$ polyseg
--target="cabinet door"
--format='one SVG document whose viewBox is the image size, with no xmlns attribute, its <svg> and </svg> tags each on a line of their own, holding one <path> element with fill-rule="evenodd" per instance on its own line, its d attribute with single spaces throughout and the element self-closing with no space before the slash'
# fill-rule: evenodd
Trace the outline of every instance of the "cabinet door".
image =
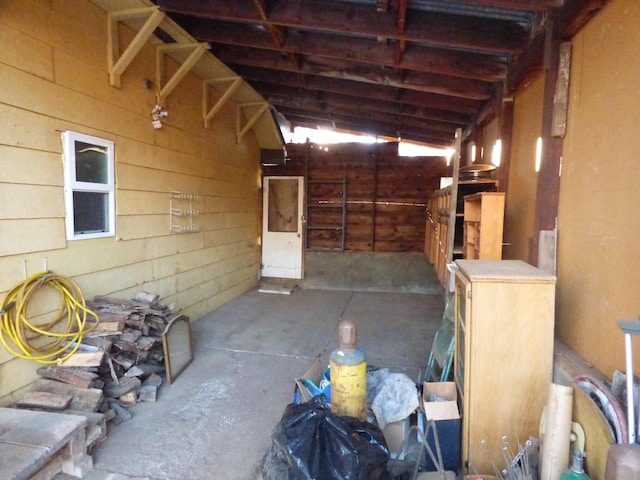
<svg viewBox="0 0 640 480">
<path fill-rule="evenodd" d="M 455 345 L 454 368 L 454 379 L 458 394 L 460 412 L 462 420 L 462 429 L 461 433 L 462 447 L 462 459 L 465 463 L 469 456 L 469 424 L 467 416 L 469 405 L 469 390 L 468 392 L 469 379 L 467 374 L 468 368 L 470 342 L 468 340 L 469 336 L 471 312 L 471 285 L 465 277 L 457 274 L 455 286 Z"/>
<path fill-rule="evenodd" d="M 466 353 L 467 346 L 465 340 L 466 333 L 470 311 L 469 299 L 471 286 L 464 277 L 457 275 L 455 285 L 455 357 L 454 355 L 455 367 L 454 378 L 458 391 L 459 397 L 462 401 L 464 397 L 465 375 L 465 369 L 467 356 Z M 461 406 L 465 403 L 461 401 Z"/>
</svg>

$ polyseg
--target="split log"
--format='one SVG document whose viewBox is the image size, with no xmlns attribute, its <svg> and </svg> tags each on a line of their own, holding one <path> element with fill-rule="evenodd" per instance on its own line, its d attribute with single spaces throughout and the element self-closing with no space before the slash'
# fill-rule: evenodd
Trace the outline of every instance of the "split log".
<svg viewBox="0 0 640 480">
<path fill-rule="evenodd" d="M 116 384 L 115 382 L 111 382 L 106 385 L 104 389 L 104 393 L 107 397 L 115 399 L 119 398 L 123 395 L 132 390 L 137 391 L 141 385 L 141 381 L 136 377 L 124 377 Z"/>
<path fill-rule="evenodd" d="M 142 336 L 142 332 L 141 331 L 137 329 L 127 328 L 120 337 L 119 339 L 124 342 L 128 342 L 132 343 L 137 341 L 136 340 Z"/>
<path fill-rule="evenodd" d="M 94 381 L 100 376 L 96 373 L 78 368 L 70 368 L 50 366 L 37 368 L 37 373 L 42 377 L 60 381 L 65 383 L 74 385 L 83 388 L 88 388 L 94 386 Z"/>
<path fill-rule="evenodd" d="M 69 358 L 60 364 L 61 366 L 66 367 L 98 367 L 102 362 L 104 355 L 105 351 L 91 352 L 80 352 L 78 351 Z"/>
<path fill-rule="evenodd" d="M 72 395 L 72 400 L 69 408 L 75 410 L 96 412 L 100 406 L 104 397 L 102 389 L 90 388 L 82 388 L 72 385 L 49 379 L 39 378 L 33 384 L 32 391 L 53 393 L 60 395 Z"/>
<path fill-rule="evenodd" d="M 125 374 L 125 377 L 144 377 L 148 376 L 152 374 L 156 374 L 161 373 L 165 371 L 165 367 L 162 365 L 155 365 L 147 363 L 132 366 Z"/>
<path fill-rule="evenodd" d="M 69 394 L 58 394 L 46 392 L 35 391 L 31 391 L 26 393 L 22 399 L 17 402 L 17 407 L 22 408 L 32 408 L 53 411 L 61 411 L 66 409 L 70 404 L 73 398 L 73 396 Z"/>
</svg>

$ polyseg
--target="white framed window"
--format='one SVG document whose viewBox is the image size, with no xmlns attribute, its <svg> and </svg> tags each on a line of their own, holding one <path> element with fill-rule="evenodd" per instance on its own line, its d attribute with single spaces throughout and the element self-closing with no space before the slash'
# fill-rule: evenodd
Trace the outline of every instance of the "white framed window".
<svg viewBox="0 0 640 480">
<path fill-rule="evenodd" d="M 65 131 L 62 136 L 63 140 L 64 168 L 64 186 L 66 213 L 66 231 L 68 240 L 84 239 L 115 236 L 115 192 L 114 169 L 114 143 L 108 140 L 72 131 Z"/>
</svg>

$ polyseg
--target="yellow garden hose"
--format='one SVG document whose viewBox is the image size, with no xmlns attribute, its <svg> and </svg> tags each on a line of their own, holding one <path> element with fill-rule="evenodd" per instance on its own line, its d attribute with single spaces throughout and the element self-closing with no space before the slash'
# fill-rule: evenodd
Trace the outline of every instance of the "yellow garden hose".
<svg viewBox="0 0 640 480">
<path fill-rule="evenodd" d="M 98 315 L 87 308 L 84 296 L 78 285 L 72 279 L 46 271 L 35 274 L 13 287 L 7 294 L 1 306 L 0 340 L 7 350 L 16 357 L 32 360 L 42 364 L 59 364 L 71 357 L 78 349 L 83 335 L 94 329 L 98 321 Z M 33 297 L 43 287 L 54 288 L 60 295 L 61 303 L 55 318 L 46 324 L 35 324 L 30 322 L 27 313 L 29 303 Z M 95 317 L 95 323 L 87 327 L 87 315 Z"/>
</svg>

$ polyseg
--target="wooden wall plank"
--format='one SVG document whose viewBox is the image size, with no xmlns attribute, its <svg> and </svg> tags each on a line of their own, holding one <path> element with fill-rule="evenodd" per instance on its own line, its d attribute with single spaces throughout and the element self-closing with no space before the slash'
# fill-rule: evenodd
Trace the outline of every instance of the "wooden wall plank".
<svg viewBox="0 0 640 480">
<path fill-rule="evenodd" d="M 0 145 L 0 182 L 36 185 L 54 185 L 59 187 L 63 185 L 62 178 L 62 163 L 60 160 L 60 154 L 40 151 L 34 153 L 31 149 Z"/>
<path fill-rule="evenodd" d="M 0 183 L 0 218 L 4 220 L 13 219 L 54 218 L 60 218 L 64 222 L 65 212 L 63 193 L 60 187 L 41 186 L 18 184 Z"/>
<path fill-rule="evenodd" d="M 194 320 L 257 285 L 260 265 L 260 180 L 259 147 L 253 133 L 245 136 L 241 144 L 236 144 L 234 106 L 230 104 L 221 110 L 209 130 L 201 125 L 201 81 L 190 73 L 174 90 L 163 106 L 170 112 L 159 131 L 151 127 L 150 111 L 156 101 L 154 89 L 146 90 L 141 80 L 155 76 L 155 49 L 147 43 L 122 77 L 121 89 L 109 87 L 106 60 L 106 13 L 87 0 L 6 0 L 0 16 L 0 140 L 0 193 L 5 203 L 0 208 L 0 293 L 7 291 L 28 273 L 42 271 L 45 257 L 51 270 L 76 279 L 86 296 L 101 295 L 131 296 L 146 287 L 166 301 L 172 301 Z M 68 129 L 115 141 L 116 178 L 116 237 L 66 242 L 64 226 L 63 178 L 61 133 Z M 200 194 L 202 230 L 196 234 L 169 234 L 169 193 L 173 190 Z M 28 383 L 36 367 L 23 367 L 4 355 L 0 357 L 0 402 Z M 120 28 L 120 40 L 126 45 L 135 32 Z M 167 71 L 178 67 L 170 60 Z"/>
<path fill-rule="evenodd" d="M 12 219 L 10 220 L 0 219 L 0 256 L 8 256 L 22 253 L 39 252 L 62 248 L 66 247 L 64 219 L 48 218 L 50 219 Z M 16 280 L 22 280 L 21 276 L 20 278 Z"/>
<path fill-rule="evenodd" d="M 33 37 L 31 34 L 22 32 L 4 25 L 4 28 L 0 28 L 0 62 L 22 70 L 28 73 L 42 78 L 46 80 L 52 81 L 54 77 L 52 57 L 52 49 L 49 45 Z"/>
<path fill-rule="evenodd" d="M 347 178 L 347 215 L 345 249 L 353 251 L 423 251 L 426 219 L 426 204 L 431 193 L 440 187 L 440 178 L 451 174 L 443 157 L 399 157 L 396 144 L 363 145 L 359 144 L 332 145 L 328 152 L 310 145 L 288 145 L 287 149 L 292 165 L 302 165 L 304 156 L 308 154 L 308 180 Z M 340 233 L 334 230 L 318 230 L 307 233 L 308 248 L 329 249 L 339 245 Z M 308 225 L 339 225 L 339 212 L 331 209 L 315 209 L 309 213 Z M 324 197 L 324 201 L 330 201 L 334 193 L 331 187 L 323 184 L 321 188 L 308 184 L 312 197 Z M 270 168 L 269 174 L 282 174 L 293 167 L 287 166 L 280 169 Z"/>
</svg>

